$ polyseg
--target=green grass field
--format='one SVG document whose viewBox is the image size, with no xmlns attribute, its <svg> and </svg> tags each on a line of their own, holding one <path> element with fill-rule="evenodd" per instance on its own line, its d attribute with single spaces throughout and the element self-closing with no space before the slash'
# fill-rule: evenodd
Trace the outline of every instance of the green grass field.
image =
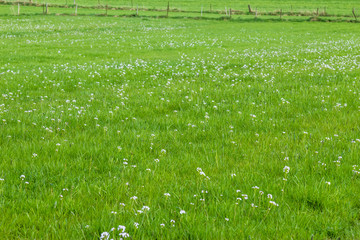
<svg viewBox="0 0 360 240">
<path fill-rule="evenodd" d="M 324 10 L 330 14 L 347 14 L 351 15 L 351 10 L 355 8 L 360 11 L 360 2 L 356 0 L 348 0 L 344 1 L 334 0 L 319 0 L 315 1 L 307 0 L 287 0 L 283 1 L 267 0 L 236 1 L 232 0 L 226 1 L 223 0 L 219 1 L 211 1 L 175 0 L 171 1 L 165 0 L 156 0 L 154 1 L 146 0 L 75 0 L 75 3 L 82 6 L 96 6 L 100 5 L 103 6 L 108 5 L 110 6 L 135 8 L 136 7 L 152 9 L 166 9 L 169 1 L 170 8 L 187 11 L 201 11 L 201 7 L 205 11 L 213 10 L 214 11 L 224 10 L 226 8 L 231 8 L 235 10 L 248 11 L 248 5 L 251 5 L 254 11 L 256 8 L 260 11 L 267 12 L 277 11 L 281 9 L 285 12 L 296 11 L 294 12 L 315 11 L 318 7 L 320 12 Z M 40 3 L 38 4 L 46 3 L 62 5 L 74 5 L 74 0 L 32 0 L 33 3 Z M 17 2 L 14 0 L 7 0 L 7 2 Z"/>
<path fill-rule="evenodd" d="M 357 23 L 296 22 L 246 21 L 158 18 L 140 17 L 136 18 L 81 16 L 4 16 L 0 17 L 0 171 L 0 239 L 112 239 L 215 239 L 360 239 L 360 199 L 359 195 L 360 117 L 360 29 Z"/>
</svg>

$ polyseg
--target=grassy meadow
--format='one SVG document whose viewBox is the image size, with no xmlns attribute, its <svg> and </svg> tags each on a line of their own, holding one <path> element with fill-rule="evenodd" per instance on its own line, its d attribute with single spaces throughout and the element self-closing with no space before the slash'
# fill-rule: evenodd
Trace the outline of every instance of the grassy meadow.
<svg viewBox="0 0 360 240">
<path fill-rule="evenodd" d="M 360 165 L 360 87 L 360 29 L 357 23 L 287 22 L 138 18 L 48 15 L 44 16 L 0 16 L 0 175 L 0 239 L 286 239 L 360 239 Z"/>
</svg>

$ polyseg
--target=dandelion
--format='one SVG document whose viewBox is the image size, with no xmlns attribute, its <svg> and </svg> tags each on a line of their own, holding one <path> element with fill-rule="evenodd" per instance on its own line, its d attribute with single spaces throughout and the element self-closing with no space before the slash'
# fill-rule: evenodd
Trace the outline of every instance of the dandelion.
<svg viewBox="0 0 360 240">
<path fill-rule="evenodd" d="M 267 194 L 267 198 L 272 199 L 273 198 L 272 194 Z"/>
<path fill-rule="evenodd" d="M 25 175 L 21 175 L 20 178 L 22 180 L 26 179 L 25 178 Z"/>
</svg>

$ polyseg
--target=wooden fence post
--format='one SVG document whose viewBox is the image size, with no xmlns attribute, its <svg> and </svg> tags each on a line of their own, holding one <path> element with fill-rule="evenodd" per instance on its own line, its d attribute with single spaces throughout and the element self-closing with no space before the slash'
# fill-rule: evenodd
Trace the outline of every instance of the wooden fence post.
<svg viewBox="0 0 360 240">
<path fill-rule="evenodd" d="M 255 14 L 255 18 L 257 18 L 257 9 L 256 7 Z"/>
<path fill-rule="evenodd" d="M 225 5 L 225 13 L 226 17 L 228 14 L 227 13 L 227 9 Z"/>
<path fill-rule="evenodd" d="M 138 13 L 139 9 L 137 4 L 136 15 L 137 17 L 138 15 Z"/>
<path fill-rule="evenodd" d="M 231 20 L 232 12 L 231 7 L 229 10 L 229 16 Z"/>
<path fill-rule="evenodd" d="M 20 3 L 18 3 L 18 16 L 20 16 Z"/>
<path fill-rule="evenodd" d="M 252 13 L 252 10 L 250 5 L 248 5 L 249 14 L 250 13 Z"/>
<path fill-rule="evenodd" d="M 108 13 L 108 5 L 106 5 L 106 12 L 105 14 L 107 17 Z"/>
<path fill-rule="evenodd" d="M 352 11 L 353 15 L 355 19 L 356 22 L 357 20 L 357 18 L 355 12 L 355 8 L 353 8 Z"/>
<path fill-rule="evenodd" d="M 48 14 L 48 3 L 46 3 L 46 10 L 45 14 Z"/>
<path fill-rule="evenodd" d="M 169 3 L 168 1 L 167 9 L 167 13 L 166 17 L 168 17 L 169 13 Z"/>
<path fill-rule="evenodd" d="M 326 11 L 326 7 L 324 7 L 324 16 L 328 15 L 327 14 Z"/>
<path fill-rule="evenodd" d="M 316 15 L 319 16 L 319 8 L 317 8 Z"/>
<path fill-rule="evenodd" d="M 280 19 L 282 19 L 282 9 L 280 9 Z"/>
<path fill-rule="evenodd" d="M 75 6 L 75 16 L 77 16 L 77 3 Z"/>
</svg>

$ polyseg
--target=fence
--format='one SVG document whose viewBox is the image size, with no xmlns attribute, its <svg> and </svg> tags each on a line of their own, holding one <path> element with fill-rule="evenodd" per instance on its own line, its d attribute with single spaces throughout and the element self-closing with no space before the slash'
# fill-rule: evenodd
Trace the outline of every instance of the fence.
<svg viewBox="0 0 360 240">
<path fill-rule="evenodd" d="M 0 5 L 17 5 L 17 15 L 21 14 L 21 6 L 28 7 L 35 7 L 42 8 L 42 14 L 50 14 L 49 8 L 57 9 L 56 14 L 61 15 L 103 15 L 107 16 L 111 11 L 111 15 L 145 16 L 162 17 L 169 17 L 169 13 L 174 17 L 193 17 L 222 18 L 228 18 L 230 19 L 235 16 L 253 16 L 255 19 L 261 16 L 275 17 L 282 19 L 285 17 L 310 17 L 314 20 L 319 17 L 325 17 L 332 18 L 341 17 L 349 20 L 350 18 L 357 22 L 357 10 L 355 7 L 349 8 L 347 12 L 343 14 L 338 12 L 330 11 L 328 7 L 303 10 L 298 10 L 291 6 L 290 8 L 284 9 L 280 8 L 272 11 L 267 11 L 260 7 L 254 7 L 250 4 L 246 5 L 241 5 L 242 9 L 225 6 L 221 9 L 219 9 L 218 4 L 209 3 L 207 10 L 203 5 L 197 9 L 185 10 L 172 5 L 171 2 L 167 2 L 164 8 L 149 8 L 131 1 L 131 5 L 136 7 L 122 6 L 101 5 L 101 0 L 97 0 L 98 4 L 93 6 L 87 5 L 78 5 L 76 0 L 71 0 L 71 4 L 39 3 L 36 1 L 31 0 L 21 2 L 17 1 L 0 1 Z M 39 11 L 25 11 L 24 14 L 39 14 Z"/>
</svg>

